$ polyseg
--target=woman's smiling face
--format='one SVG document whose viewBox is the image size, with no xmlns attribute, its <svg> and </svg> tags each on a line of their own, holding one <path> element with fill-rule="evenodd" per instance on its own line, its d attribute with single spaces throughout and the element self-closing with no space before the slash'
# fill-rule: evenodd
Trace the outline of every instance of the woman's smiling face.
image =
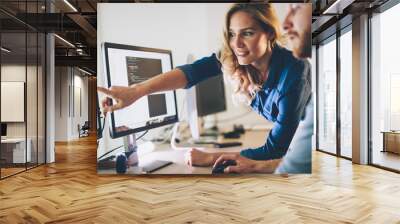
<svg viewBox="0 0 400 224">
<path fill-rule="evenodd" d="M 269 50 L 268 47 L 269 36 L 257 23 L 248 13 L 242 11 L 238 11 L 231 16 L 229 27 L 229 44 L 232 50 L 236 56 L 237 60 L 240 65 L 247 65 L 257 63 L 267 52 Z"/>
</svg>

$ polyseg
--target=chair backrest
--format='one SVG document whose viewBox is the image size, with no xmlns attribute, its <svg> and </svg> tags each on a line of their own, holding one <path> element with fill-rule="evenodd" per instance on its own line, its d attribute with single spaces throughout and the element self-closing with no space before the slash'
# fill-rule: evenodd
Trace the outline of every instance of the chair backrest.
<svg viewBox="0 0 400 224">
<path fill-rule="evenodd" d="M 90 125 L 89 121 L 85 121 L 84 126 L 83 124 L 82 129 L 89 129 Z"/>
</svg>

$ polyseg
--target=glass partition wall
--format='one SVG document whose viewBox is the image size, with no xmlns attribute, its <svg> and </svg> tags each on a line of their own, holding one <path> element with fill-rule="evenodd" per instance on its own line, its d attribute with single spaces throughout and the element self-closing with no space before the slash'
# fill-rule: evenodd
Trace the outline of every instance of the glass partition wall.
<svg viewBox="0 0 400 224">
<path fill-rule="evenodd" d="M 30 156 L 26 154 L 26 129 L 25 106 L 26 74 L 26 60 L 27 56 L 26 47 L 26 33 L 24 32 L 14 33 L 1 33 L 1 40 L 2 51 L 1 62 L 1 107 L 0 105 L 1 115 L 2 137 L 0 146 L 1 152 L 1 158 L 2 164 L 1 169 L 1 177 L 8 176 L 22 171 L 26 169 L 25 159 Z"/>
<path fill-rule="evenodd" d="M 400 64 L 398 58 L 398 54 L 400 51 L 400 46 L 398 42 L 398 32 L 396 28 L 400 17 L 400 3 L 382 12 L 374 14 L 371 19 L 371 44 L 370 48 L 371 62 L 371 68 L 370 87 L 371 91 L 370 102 L 370 138 L 371 142 L 370 157 L 370 163 L 377 166 L 400 172 Z"/>
<path fill-rule="evenodd" d="M 317 118 L 318 126 L 318 143 L 317 147 L 319 150 L 334 154 L 336 154 L 336 135 L 337 131 L 336 126 L 336 80 L 337 76 L 336 71 L 336 34 L 320 44 L 317 51 L 318 55 L 317 61 L 318 65 L 318 97 L 317 101 L 318 113 L 318 120 Z"/>
<path fill-rule="evenodd" d="M 318 44 L 317 49 L 317 92 L 318 99 L 317 106 L 317 150 L 348 159 L 352 158 L 352 66 L 352 33 L 351 24 Z"/>
<path fill-rule="evenodd" d="M 394 28 L 400 20 L 400 4 L 395 1 L 388 1 L 369 15 L 369 31 L 368 35 L 369 43 L 369 57 L 368 61 L 369 71 L 369 96 L 368 109 L 369 117 L 368 125 L 369 141 L 369 164 L 400 173 L 400 65 L 397 58 L 400 47 L 398 43 L 398 31 Z M 352 158 L 352 67 L 352 30 L 351 25 L 341 30 L 336 32 L 336 37 L 331 37 L 317 44 L 317 93 L 318 97 L 317 112 L 317 150 L 337 155 L 348 159 Z M 329 72 L 333 75 L 328 76 Z"/>
<path fill-rule="evenodd" d="M 1 103 L 0 107 L 1 129 L 2 134 L 0 148 L 0 179 L 4 178 L 37 166 L 41 164 L 45 163 L 45 57 L 45 35 L 32 27 L 17 20 L 8 14 L 0 10 L 0 20 L 7 21 L 7 23 L 0 22 L 0 36 L 1 54 L 0 59 Z M 32 13 L 39 12 L 39 1 L 30 2 L 22 1 L 17 4 L 22 11 Z"/>
</svg>

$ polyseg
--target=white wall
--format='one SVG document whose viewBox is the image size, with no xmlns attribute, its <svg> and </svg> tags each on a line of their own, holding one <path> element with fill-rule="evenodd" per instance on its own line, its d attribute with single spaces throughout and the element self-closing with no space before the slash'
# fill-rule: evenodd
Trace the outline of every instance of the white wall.
<svg viewBox="0 0 400 224">
<path fill-rule="evenodd" d="M 87 76 L 83 76 L 84 74 L 78 70 L 76 68 L 74 71 L 74 97 L 73 95 L 74 101 L 74 105 L 75 103 L 74 110 L 75 110 L 74 117 L 72 120 L 72 129 L 71 134 L 73 138 L 77 138 L 79 134 L 77 127 L 79 123 L 81 127 L 85 122 L 86 121 L 88 121 L 88 105 L 89 107 L 88 98 L 88 78 Z M 79 99 L 77 91 L 80 89 L 80 99 Z M 81 107 L 81 112 L 80 114 L 79 107 Z M 78 100 L 82 101 L 79 104 Z"/>
<path fill-rule="evenodd" d="M 56 75 L 55 78 L 55 126 L 56 124 L 55 133 L 55 141 L 67 141 L 68 137 L 67 133 L 68 133 L 67 127 L 68 127 L 67 123 L 68 111 L 68 84 L 69 86 L 68 77 L 68 67 L 56 67 L 55 70 Z"/>
<path fill-rule="evenodd" d="M 26 70 L 30 75 L 34 69 L 36 74 L 36 67 L 30 66 L 25 67 L 25 65 L 11 64 L 7 65 L 2 65 L 1 70 L 1 80 L 6 82 L 8 81 L 13 82 L 17 81 L 18 82 L 24 82 L 26 83 L 25 77 L 26 73 Z M 7 122 L 7 136 L 10 137 L 25 137 L 25 130 L 26 122 Z M 36 95 L 36 90 L 35 88 L 35 92 L 28 93 L 27 95 L 29 98 L 27 102 L 32 102 L 31 98 Z M 30 115 L 32 114 L 28 114 L 28 119 L 29 121 L 33 120 L 31 116 Z M 4 113 L 4 110 L 9 110 L 9 108 L 1 108 L 1 109 Z M 11 113 L 13 112 L 11 111 L 7 111 Z M 28 126 L 31 127 L 31 125 Z"/>
<path fill-rule="evenodd" d="M 83 73 L 74 68 L 68 67 L 56 67 L 55 72 L 56 73 L 55 80 L 55 126 L 55 141 L 68 141 L 79 138 L 77 124 L 83 125 L 85 121 L 88 121 L 88 78 L 83 76 Z M 77 105 L 81 105 L 82 113 L 80 115 Z M 77 101 L 79 99 L 77 90 L 80 90 L 80 98 L 81 102 Z"/>
<path fill-rule="evenodd" d="M 172 51 L 173 61 L 174 66 L 186 64 L 189 55 L 193 55 L 196 60 L 215 52 L 221 47 L 222 39 L 222 29 L 224 22 L 225 13 L 231 4 L 219 3 L 211 3 L 207 4 L 199 3 L 181 4 L 183 3 L 169 4 L 148 4 L 144 3 L 134 4 L 121 4 L 99 3 L 98 6 L 97 22 L 98 66 L 98 86 L 104 86 L 103 65 L 100 47 L 102 42 L 110 42 L 145 47 L 167 49 Z M 236 107 L 232 105 L 230 88 L 226 84 L 227 112 L 217 114 L 217 120 L 228 120 L 224 123 L 232 129 L 232 124 L 243 124 L 250 126 L 264 124 L 270 126 L 272 125 L 259 115 L 253 112 L 246 106 Z M 111 149 L 122 144 L 122 140 L 115 140 L 109 143 L 108 132 L 103 139 L 105 146 Z M 185 95 L 182 90 L 177 90 L 178 112 L 184 111 L 182 107 Z M 279 18 L 283 19 L 286 14 L 286 5 L 280 5 L 276 4 Z M 106 122 L 105 130 L 108 130 L 108 122 Z M 179 114 L 181 119 L 185 114 Z M 156 129 L 150 133 L 157 133 Z M 238 115 L 243 115 L 243 117 L 238 117 Z"/>
<path fill-rule="evenodd" d="M 26 120 L 22 122 L 7 122 L 7 137 L 12 138 L 23 138 L 27 136 L 31 143 L 30 147 L 31 149 L 33 161 L 36 162 L 37 154 L 39 152 L 39 162 L 44 163 L 44 128 L 44 117 L 43 113 L 44 105 L 44 96 L 43 81 L 42 79 L 44 75 L 40 66 L 36 66 L 16 64 L 3 64 L 1 67 L 1 80 L 5 82 L 24 82 L 26 87 Z M 3 113 L 14 113 L 15 108 L 9 108 L 2 107 L 1 109 Z M 20 108 L 22 113 L 25 114 L 25 103 L 23 102 L 24 105 Z M 2 98 L 7 96 L 2 95 Z M 27 81 L 25 80 L 27 76 Z"/>
<path fill-rule="evenodd" d="M 30 67 L 26 68 L 25 65 L 11 64 L 7 65 L 2 65 L 1 68 L 1 80 L 4 81 L 11 81 L 26 82 L 25 77 L 26 73 L 26 69 L 30 70 L 31 68 Z M 25 122 L 9 122 L 11 123 L 7 123 L 7 137 L 25 137 Z M 1 110 L 6 110 L 9 108 L 1 108 Z"/>
</svg>

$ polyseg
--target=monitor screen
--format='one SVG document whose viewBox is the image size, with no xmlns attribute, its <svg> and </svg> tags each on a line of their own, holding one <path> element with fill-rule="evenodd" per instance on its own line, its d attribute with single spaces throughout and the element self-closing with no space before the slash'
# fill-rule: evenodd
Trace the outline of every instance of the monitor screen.
<svg viewBox="0 0 400 224">
<path fill-rule="evenodd" d="M 197 110 L 198 116 L 205 116 L 220 112 L 226 111 L 226 104 L 224 84 L 223 76 L 222 74 L 215 77 L 210 78 L 200 83 L 196 87 L 196 98 Z"/>
<path fill-rule="evenodd" d="M 103 46 L 107 83 L 108 87 L 113 86 L 130 86 L 147 80 L 159 74 L 167 72 L 172 69 L 172 56 L 170 51 L 158 49 L 132 46 L 110 43 L 104 43 Z M 178 121 L 176 97 L 175 91 L 162 91 L 141 98 L 128 107 L 111 113 L 111 137 L 115 138 L 173 123 Z"/>
<path fill-rule="evenodd" d="M 1 136 L 7 136 L 7 124 L 5 123 L 1 123 Z"/>
</svg>

